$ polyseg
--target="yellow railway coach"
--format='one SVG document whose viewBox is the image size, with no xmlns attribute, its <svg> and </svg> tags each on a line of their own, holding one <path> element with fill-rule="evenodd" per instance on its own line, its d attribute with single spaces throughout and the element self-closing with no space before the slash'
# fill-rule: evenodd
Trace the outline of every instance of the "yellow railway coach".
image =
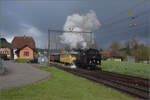
<svg viewBox="0 0 150 100">
<path fill-rule="evenodd" d="M 75 62 L 76 58 L 76 54 L 61 54 L 60 57 L 60 62 L 68 64 L 72 64 L 74 60 Z"/>
</svg>

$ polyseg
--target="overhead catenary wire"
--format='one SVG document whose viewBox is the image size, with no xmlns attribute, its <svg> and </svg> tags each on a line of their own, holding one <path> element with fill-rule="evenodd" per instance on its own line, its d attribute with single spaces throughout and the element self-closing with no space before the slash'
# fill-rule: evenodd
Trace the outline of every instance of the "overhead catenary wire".
<svg viewBox="0 0 150 100">
<path fill-rule="evenodd" d="M 132 22 L 133 20 L 129 19 L 132 17 L 125 17 L 123 18 L 108 24 L 103 24 L 101 27 L 101 29 L 112 27 L 113 27 L 117 24 L 124 24 L 121 22 L 125 22 L 128 21 Z M 144 11 L 133 16 L 137 17 L 134 19 L 135 20 L 147 14 L 150 14 L 148 13 L 149 11 L 150 10 L 145 10 L 147 11 Z"/>
<path fill-rule="evenodd" d="M 137 29 L 139 26 L 140 25 L 144 25 L 142 24 L 147 25 L 149 24 L 144 24 L 147 22 L 142 23 L 136 22 L 138 18 L 142 17 L 144 15 L 149 14 L 149 12 L 148 14 L 149 10 L 145 10 L 147 11 L 144 11 L 133 16 L 137 16 L 137 18 L 133 20 L 130 20 L 129 17 L 126 17 L 122 19 L 120 19 L 116 21 L 115 21 L 112 23 L 108 25 L 108 24 L 102 26 L 98 32 L 102 33 L 105 32 L 111 32 L 112 33 L 119 32 L 120 30 L 120 27 L 121 25 L 120 26 L 118 25 L 121 24 L 123 24 L 123 22 L 128 21 L 129 24 L 136 23 L 138 23 L 138 26 L 137 25 L 134 27 L 136 27 L 136 30 L 138 30 Z M 127 28 L 131 29 L 129 30 L 135 29 L 135 28 L 130 27 L 128 26 L 130 25 L 126 25 L 127 23 L 125 25 L 126 27 L 123 26 L 122 28 L 125 29 L 126 28 L 125 32 L 126 31 L 129 29 Z M 119 30 L 118 32 L 118 29 L 115 28 L 118 28 L 118 27 L 119 26 Z M 134 31 L 136 32 L 138 32 L 136 31 Z M 108 31 L 109 30 L 111 31 Z"/>
<path fill-rule="evenodd" d="M 132 17 L 136 17 L 136 19 L 134 19 L 135 21 L 138 17 L 139 18 L 144 15 L 148 14 L 149 10 L 144 11 L 135 15 L 131 14 L 130 15 L 130 16 L 125 17 L 118 20 L 115 20 L 114 22 L 114 19 L 119 18 L 117 17 L 125 14 L 127 14 L 127 10 L 129 9 L 133 11 L 133 10 L 147 2 L 149 0 L 143 0 L 139 2 L 133 6 L 124 10 L 120 12 L 116 15 L 109 18 L 103 21 L 104 25 L 103 23 L 100 29 L 99 27 L 99 30 L 96 30 L 95 33 L 100 33 L 103 29 L 103 31 L 107 30 L 111 30 L 111 32 L 113 27 L 114 30 L 112 31 L 116 30 L 115 31 L 119 29 L 116 29 L 119 24 L 124 24 L 122 23 L 128 21 L 129 24 L 131 24 L 133 20 L 130 19 Z M 112 18 L 113 20 L 113 21 L 111 20 Z M 110 23 L 107 23 L 108 22 Z"/>
<path fill-rule="evenodd" d="M 72 31 L 58 30 L 54 30 L 48 29 L 48 35 L 49 33 L 48 37 L 49 41 L 48 40 L 49 44 L 48 42 L 49 47 L 48 45 L 49 56 L 51 53 L 57 52 L 57 50 L 61 49 L 59 48 L 63 48 L 67 45 L 64 44 L 63 46 L 62 42 L 60 45 L 60 39 L 57 41 L 58 38 L 60 38 L 60 32 L 62 36 L 62 33 L 69 33 L 67 34 L 72 33 L 79 34 L 77 33 L 82 34 L 89 34 L 90 38 L 90 43 L 93 43 L 94 44 L 92 39 L 94 39 L 94 38 L 93 34 L 94 36 L 93 32 L 83 31 Z"/>
<path fill-rule="evenodd" d="M 132 11 L 141 5 L 142 5 L 148 1 L 149 2 L 148 0 L 142 0 L 142 1 L 134 5 L 130 8 L 124 9 L 126 10 L 121 11 L 118 13 L 117 14 L 117 15 L 115 15 L 109 18 L 105 19 L 104 20 L 103 22 L 105 23 L 110 22 L 110 21 L 115 19 L 116 17 L 117 16 L 123 15 L 127 13 L 124 12 L 126 12 L 130 9 Z"/>
<path fill-rule="evenodd" d="M 122 27 L 119 27 L 119 30 L 113 30 L 115 29 L 109 30 L 100 31 L 100 33 L 103 32 L 109 32 L 113 33 L 121 30 L 125 31 L 123 30 L 129 30 L 127 29 L 131 30 L 135 30 L 136 28 L 136 30 L 140 27 L 147 26 L 148 28 L 149 23 L 145 21 L 141 23 L 139 23 L 135 26 L 132 27 L 127 25 Z"/>
<path fill-rule="evenodd" d="M 131 27 L 133 26 L 129 26 L 131 25 L 127 23 L 123 25 L 117 25 L 113 27 L 108 28 L 104 29 L 106 28 L 102 28 L 99 32 L 101 33 L 102 32 L 113 32 L 119 30 L 127 29 L 128 28 L 133 29 L 134 27 L 143 26 L 144 24 L 148 25 L 148 22 L 146 21 L 141 21 L 143 22 L 138 23 L 140 22 L 136 23 L 136 22 L 133 22 L 137 24 L 136 25 L 136 26 Z"/>
<path fill-rule="evenodd" d="M 145 25 L 148 27 L 147 24 L 144 24 L 143 26 L 135 27 L 134 29 L 128 28 L 126 30 L 120 31 L 121 30 L 111 32 L 105 32 L 105 34 L 108 34 L 110 35 L 104 35 L 102 38 L 107 38 L 112 37 L 116 36 L 115 37 L 119 36 L 120 38 L 120 35 L 123 36 L 126 34 L 130 34 L 132 36 L 136 36 L 137 34 L 137 30 L 138 32 L 143 31 L 148 31 L 148 29 L 146 30 L 142 30 L 144 26 L 145 27 Z M 103 33 L 104 33 L 104 32 L 103 31 Z M 110 34 L 109 33 L 112 33 Z"/>
</svg>

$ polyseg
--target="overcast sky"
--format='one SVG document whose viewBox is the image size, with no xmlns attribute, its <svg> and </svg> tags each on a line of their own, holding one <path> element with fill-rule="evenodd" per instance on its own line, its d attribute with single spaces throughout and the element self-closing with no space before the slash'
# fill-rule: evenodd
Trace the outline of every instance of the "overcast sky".
<svg viewBox="0 0 150 100">
<path fill-rule="evenodd" d="M 100 26 L 95 32 L 95 38 L 96 42 L 100 48 L 105 49 L 107 49 L 112 42 L 116 41 L 122 43 L 128 40 L 133 39 L 133 37 L 141 42 L 146 43 L 144 44 L 149 45 L 149 32 L 150 34 L 149 27 L 150 21 L 148 20 L 150 9 L 150 0 L 0 0 L 0 34 L 1 32 L 3 37 L 5 37 L 8 41 L 12 40 L 14 36 L 21 36 L 25 35 L 27 36 L 31 36 L 35 39 L 36 43 L 36 46 L 39 47 L 43 48 L 47 47 L 47 33 L 48 29 L 60 29 L 62 30 L 66 21 L 67 17 L 75 13 L 81 14 L 82 15 L 87 14 L 91 9 L 95 12 L 98 19 L 101 24 L 101 28 Z M 134 27 L 130 27 L 130 24 L 136 24 L 136 26 Z M 131 11 L 130 15 L 128 12 L 129 8 Z M 131 19 L 131 17 L 135 17 L 135 19 Z"/>
</svg>

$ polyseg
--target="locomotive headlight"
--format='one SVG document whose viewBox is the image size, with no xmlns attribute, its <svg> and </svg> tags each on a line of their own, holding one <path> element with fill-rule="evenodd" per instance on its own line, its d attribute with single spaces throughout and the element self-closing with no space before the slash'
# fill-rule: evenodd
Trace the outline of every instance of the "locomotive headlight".
<svg viewBox="0 0 150 100">
<path fill-rule="evenodd" d="M 99 63 L 99 61 L 96 62 Z"/>
<path fill-rule="evenodd" d="M 91 64 L 92 63 L 90 59 L 89 63 Z"/>
</svg>

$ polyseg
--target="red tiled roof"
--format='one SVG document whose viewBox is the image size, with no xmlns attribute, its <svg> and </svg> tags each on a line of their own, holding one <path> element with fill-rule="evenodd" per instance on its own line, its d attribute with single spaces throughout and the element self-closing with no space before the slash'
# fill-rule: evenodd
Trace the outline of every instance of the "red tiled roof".
<svg viewBox="0 0 150 100">
<path fill-rule="evenodd" d="M 107 49 L 109 50 L 102 51 L 101 54 L 103 55 L 107 55 L 117 57 L 121 57 L 119 52 L 111 49 Z"/>
<path fill-rule="evenodd" d="M 24 36 L 18 36 L 14 37 L 14 38 L 12 42 L 12 48 L 16 48 L 19 49 L 25 46 L 29 46 L 30 48 L 35 49 L 35 42 L 33 38 L 32 37 Z"/>
<path fill-rule="evenodd" d="M 101 54 L 104 55 L 109 55 L 112 51 L 112 49 L 107 49 L 109 50 L 102 51 Z"/>
</svg>

